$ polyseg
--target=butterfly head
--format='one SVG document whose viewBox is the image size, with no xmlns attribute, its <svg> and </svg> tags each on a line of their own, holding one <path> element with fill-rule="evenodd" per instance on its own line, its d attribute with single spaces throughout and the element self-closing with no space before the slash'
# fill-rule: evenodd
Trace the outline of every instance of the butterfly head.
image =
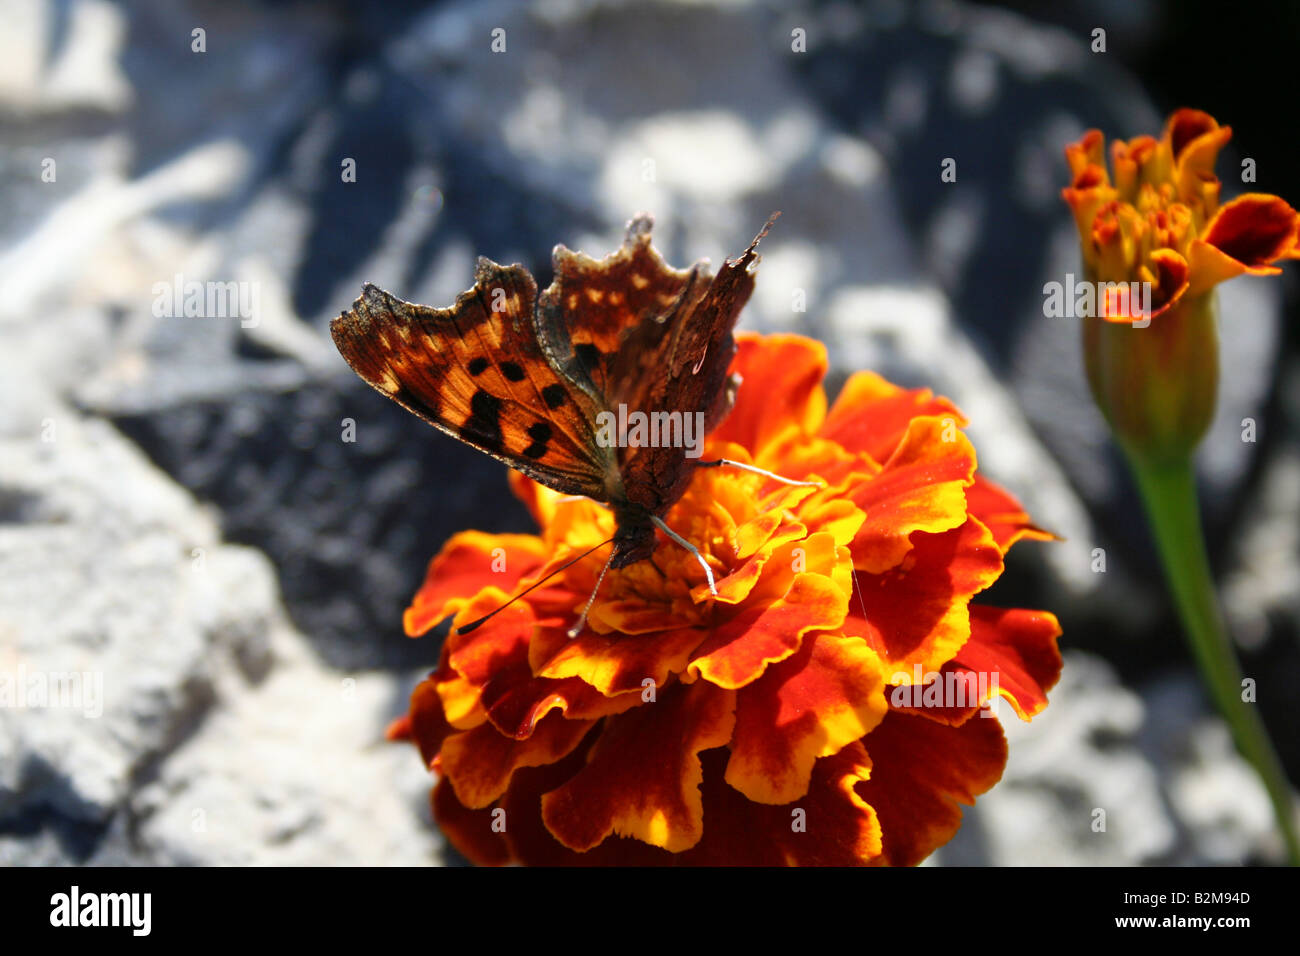
<svg viewBox="0 0 1300 956">
<path fill-rule="evenodd" d="M 618 569 L 650 557 L 654 552 L 656 545 L 655 531 L 650 515 L 634 505 L 615 509 L 617 528 L 614 538 L 614 548 L 610 561 L 610 567 Z"/>
</svg>

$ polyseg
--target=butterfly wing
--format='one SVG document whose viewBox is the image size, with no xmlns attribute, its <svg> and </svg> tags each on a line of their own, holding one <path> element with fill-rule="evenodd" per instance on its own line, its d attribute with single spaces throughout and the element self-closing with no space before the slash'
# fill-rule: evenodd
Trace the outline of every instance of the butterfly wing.
<svg viewBox="0 0 1300 956">
<path fill-rule="evenodd" d="M 694 280 L 696 270 L 680 270 L 670 267 L 651 244 L 652 217 L 641 213 L 629 223 L 622 246 L 613 253 L 599 260 L 557 244 L 553 254 L 554 281 L 542 294 L 538 304 L 539 325 L 545 345 L 556 356 L 561 367 L 578 379 L 589 381 L 606 402 L 640 375 L 642 369 L 627 366 L 628 339 L 633 331 L 644 325 L 653 330 L 641 336 L 655 344 L 665 327 L 665 322 Z"/>
<path fill-rule="evenodd" d="M 715 278 L 702 263 L 686 271 L 670 268 L 650 243 L 651 219 L 642 215 L 631 221 L 622 248 L 600 261 L 558 246 L 554 255 L 555 281 L 541 296 L 538 312 L 544 317 L 543 336 L 555 330 L 550 346 L 561 364 L 592 382 L 606 408 L 680 415 L 683 422 L 702 413 L 705 433 L 717 425 L 730 408 L 735 389 L 728 372 L 735 348 L 732 332 L 740 312 L 753 291 L 754 279 L 749 271 L 758 241 L 768 232 L 770 221 L 738 259 L 725 262 Z M 660 515 L 679 498 L 692 478 L 684 447 L 620 447 L 619 466 L 626 501 L 649 514 Z"/>
<path fill-rule="evenodd" d="M 332 321 L 330 330 L 339 352 L 363 380 L 427 422 L 559 492 L 608 501 L 618 477 L 615 451 L 597 445 L 593 423 L 600 406 L 597 391 L 582 377 L 562 372 L 539 338 L 535 313 L 537 286 L 523 266 L 506 267 L 480 257 L 473 288 L 461 294 L 451 308 L 439 309 L 405 302 L 368 283 L 352 308 Z"/>
<path fill-rule="evenodd" d="M 749 266 L 757 258 L 755 247 L 770 226 L 770 222 L 738 259 L 725 261 L 715 278 L 697 266 L 693 279 L 651 346 L 644 326 L 627 336 L 631 347 L 621 361 L 642 363 L 658 372 L 619 380 L 626 384 L 610 399 L 650 413 L 681 413 L 683 420 L 702 421 L 700 439 L 719 423 L 731 407 L 737 385 L 728 372 L 735 350 L 733 328 L 755 285 Z M 683 447 L 644 446 L 624 449 L 619 465 L 628 500 L 653 514 L 661 514 L 679 499 L 691 481 L 692 467 Z M 613 374 L 619 374 L 617 362 Z"/>
<path fill-rule="evenodd" d="M 731 333 L 740 311 L 753 290 L 753 278 L 748 271 L 758 238 L 736 262 L 727 262 L 715 278 L 703 263 L 685 271 L 669 267 L 651 243 L 652 218 L 642 214 L 631 221 L 621 248 L 600 261 L 558 245 L 554 254 L 554 281 L 541 295 L 538 308 L 540 335 L 559 367 L 577 379 L 591 384 L 599 405 L 611 410 L 623 405 L 630 411 L 704 414 L 705 432 L 715 426 L 730 407 L 734 391 L 727 372 L 735 348 Z M 651 514 L 660 514 L 679 498 L 691 478 L 683 447 L 621 447 L 617 453 L 625 500 Z"/>
</svg>

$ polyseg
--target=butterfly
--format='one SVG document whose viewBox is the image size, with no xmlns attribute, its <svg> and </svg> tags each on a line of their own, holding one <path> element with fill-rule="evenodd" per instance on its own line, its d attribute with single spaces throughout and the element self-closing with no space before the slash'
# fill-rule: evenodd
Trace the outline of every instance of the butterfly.
<svg viewBox="0 0 1300 956">
<path fill-rule="evenodd" d="M 536 281 L 521 264 L 505 266 L 480 256 L 473 286 L 446 309 L 408 303 L 368 283 L 351 309 L 331 321 L 331 335 L 341 355 L 364 381 L 428 423 L 562 494 L 588 497 L 609 506 L 615 518 L 613 549 L 604 569 L 624 567 L 652 555 L 657 527 L 696 555 L 713 587 L 712 571 L 697 550 L 666 526 L 662 517 L 687 489 L 695 467 L 733 462 L 692 460 L 682 442 L 628 442 L 625 431 L 606 427 L 616 416 L 641 411 L 649 421 L 668 422 L 655 415 L 680 413 L 682 423 L 699 422 L 706 434 L 729 412 L 739 380 L 728 371 L 735 351 L 733 328 L 754 287 L 755 249 L 779 214 L 775 214 L 738 258 L 725 261 L 715 277 L 704 260 L 685 270 L 670 267 L 651 243 L 652 218 L 642 213 L 630 221 L 621 247 L 600 261 L 557 244 L 553 251 L 554 282 L 539 295 Z"/>
</svg>

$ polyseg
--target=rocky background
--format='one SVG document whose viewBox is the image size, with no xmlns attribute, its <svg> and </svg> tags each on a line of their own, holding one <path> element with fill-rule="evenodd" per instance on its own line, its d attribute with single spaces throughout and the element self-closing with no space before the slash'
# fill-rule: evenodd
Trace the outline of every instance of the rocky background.
<svg viewBox="0 0 1300 956">
<path fill-rule="evenodd" d="M 235 3 L 194 0 L 0 0 L 0 671 L 101 673 L 102 710 L 0 708 L 0 864 L 419 864 L 460 862 L 429 824 L 426 775 L 412 750 L 384 743 L 381 732 L 438 654 L 436 640 L 402 637 L 400 614 L 441 542 L 457 529 L 527 530 L 499 465 L 426 427 L 361 384 L 333 350 L 325 326 L 370 280 L 416 301 L 444 304 L 470 283 L 474 255 L 526 263 L 545 284 L 554 242 L 602 255 L 638 209 L 655 213 L 657 243 L 674 264 L 737 253 L 773 208 L 785 213 L 767 241 L 747 327 L 804 331 L 828 343 L 837 379 L 861 366 L 951 395 L 969 416 L 982 467 L 1067 540 L 1019 546 L 991 601 L 1055 609 L 1065 625 L 1066 670 L 1045 714 L 1026 726 L 1002 708 L 1012 747 L 1006 775 L 934 861 L 943 864 L 1239 864 L 1279 860 L 1266 799 L 1206 704 L 1176 628 L 1127 482 L 1085 389 L 1073 321 L 1042 317 L 1042 284 L 1078 268 L 1074 231 L 1062 201 L 1063 144 L 1093 124 L 1116 136 L 1157 130 L 1170 107 L 1200 105 L 1239 130 L 1220 167 L 1230 193 L 1241 156 L 1258 159 L 1259 188 L 1297 201 L 1293 124 L 1272 118 L 1258 92 L 1291 88 L 1279 39 L 1296 35 L 1293 8 L 1214 28 L 1216 70 L 1203 77 L 1201 3 L 1061 3 L 1050 13 L 954 3 L 539 2 Z M 1202 462 L 1211 535 L 1231 622 L 1292 779 L 1300 779 L 1295 690 L 1300 674 L 1300 410 L 1294 275 L 1281 282 L 1240 280 L 1224 288 L 1224 395 Z M 157 317 L 155 283 L 247 282 L 257 305 L 245 318 Z M 1108 52 L 1089 50 L 1093 28 L 1107 29 Z M 1258 442 L 1241 441 L 1242 418 L 1258 421 Z M 943 159 L 956 160 L 957 182 L 940 181 Z M 1107 831 L 1092 832 L 1093 809 L 1107 810 Z"/>
</svg>

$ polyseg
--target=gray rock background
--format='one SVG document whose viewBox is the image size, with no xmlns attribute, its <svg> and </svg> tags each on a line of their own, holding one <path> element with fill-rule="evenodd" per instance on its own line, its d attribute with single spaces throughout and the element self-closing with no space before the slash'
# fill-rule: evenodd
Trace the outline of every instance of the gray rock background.
<svg viewBox="0 0 1300 956">
<path fill-rule="evenodd" d="M 1085 390 L 1073 323 L 1041 317 L 1041 284 L 1077 267 L 1074 232 L 1058 193 L 1065 176 L 1061 145 L 1092 124 L 1122 136 L 1157 129 L 1167 107 L 1121 64 L 1170 29 L 1158 4 L 1062 6 L 1048 26 L 1007 10 L 952 3 L 817 4 L 621 2 L 350 4 L 0 0 L 0 458 L 0 669 L 100 674 L 102 706 L 0 710 L 0 863 L 413 864 L 455 861 L 429 823 L 426 776 L 411 751 L 382 742 L 383 729 L 437 655 L 436 638 L 404 639 L 399 616 L 441 541 L 458 529 L 527 530 L 498 464 L 426 428 L 361 384 L 333 351 L 325 325 L 370 280 L 420 302 L 445 303 L 469 283 L 475 254 L 527 264 L 544 284 L 554 242 L 596 253 L 613 248 L 633 211 L 654 211 L 657 244 L 674 263 L 735 254 L 774 208 L 785 213 L 767 241 L 748 328 L 804 331 L 829 344 L 836 382 L 860 366 L 951 395 L 969 416 L 984 471 L 1016 492 L 1065 542 L 1021 545 L 990 601 L 1052 608 L 1064 621 L 1068 665 L 1046 713 L 1027 726 L 1003 708 L 1012 746 L 1008 771 L 936 864 L 1227 864 L 1278 860 L 1266 800 L 1207 706 L 1180 642 L 1128 485 Z M 1293 283 L 1240 281 L 1224 288 L 1224 397 L 1203 461 L 1207 508 L 1229 614 L 1293 779 L 1300 762 L 1293 687 L 1300 672 L 1296 350 L 1281 330 Z M 249 282 L 257 308 L 225 318 L 156 317 L 154 284 L 181 281 Z M 1085 43 L 1095 23 L 1109 24 L 1116 55 L 1099 57 Z M 1260 421 L 1259 443 L 1239 440 L 1243 417 Z M 939 181 L 943 158 L 957 160 L 957 183 Z M 1107 549 L 1107 573 L 1091 571 L 1095 547 Z M 1258 188 L 1289 194 L 1264 171 Z"/>
</svg>

